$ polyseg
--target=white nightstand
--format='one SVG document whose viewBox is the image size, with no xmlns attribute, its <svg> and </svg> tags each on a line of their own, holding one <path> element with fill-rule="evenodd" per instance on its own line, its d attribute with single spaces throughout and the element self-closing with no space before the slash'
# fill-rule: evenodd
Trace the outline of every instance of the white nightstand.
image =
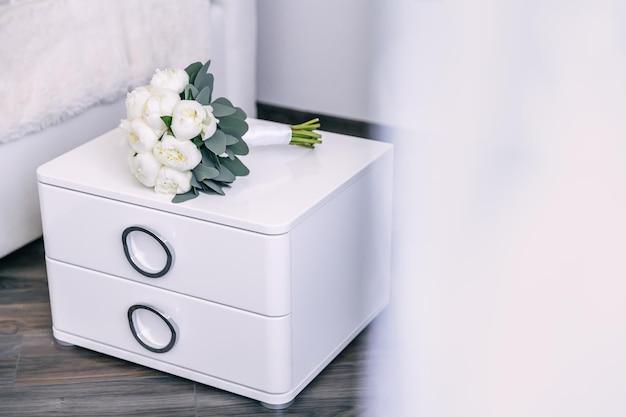
<svg viewBox="0 0 626 417">
<path fill-rule="evenodd" d="M 250 176 L 238 178 L 224 196 L 203 195 L 181 204 L 171 203 L 171 196 L 158 194 L 138 183 L 127 170 L 123 132 L 116 129 L 38 168 L 38 175 L 54 336 L 60 342 L 84 347 L 258 400 L 270 406 L 287 404 L 385 307 L 389 300 L 393 150 L 390 144 L 324 132 L 324 143 L 313 150 L 288 145 L 253 148 L 242 160 L 251 170 Z"/>
</svg>

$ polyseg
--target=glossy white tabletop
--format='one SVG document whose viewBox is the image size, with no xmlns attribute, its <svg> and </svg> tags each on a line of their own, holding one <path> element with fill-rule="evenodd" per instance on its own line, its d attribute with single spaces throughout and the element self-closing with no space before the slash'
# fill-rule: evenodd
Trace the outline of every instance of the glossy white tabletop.
<svg viewBox="0 0 626 417">
<path fill-rule="evenodd" d="M 181 203 L 171 203 L 172 195 L 159 194 L 139 183 L 130 173 L 126 160 L 128 150 L 124 143 L 125 139 L 122 130 L 116 129 L 41 166 L 37 171 L 39 182 L 165 211 L 267 234 L 277 234 L 286 233 L 318 207 L 340 192 L 369 168 L 371 164 L 383 155 L 392 152 L 392 145 L 371 140 L 324 132 L 322 144 L 313 149 L 287 145 L 275 145 L 250 148 L 249 154 L 241 158 L 250 171 L 249 176 L 237 178 L 230 188 L 225 189 L 226 196 L 200 194 L 198 198 Z"/>
</svg>

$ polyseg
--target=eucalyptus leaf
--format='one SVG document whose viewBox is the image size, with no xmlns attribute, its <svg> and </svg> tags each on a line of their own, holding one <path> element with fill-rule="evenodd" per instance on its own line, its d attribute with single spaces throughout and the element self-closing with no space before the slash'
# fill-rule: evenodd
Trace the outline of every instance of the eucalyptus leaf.
<svg viewBox="0 0 626 417">
<path fill-rule="evenodd" d="M 192 171 L 198 181 L 202 182 L 204 180 L 213 178 L 219 175 L 219 170 L 214 167 L 209 167 L 201 163 L 195 167 Z"/>
<path fill-rule="evenodd" d="M 222 132 L 224 135 L 226 139 L 226 145 L 233 145 L 240 141 L 242 139 L 239 139 L 233 136 Z"/>
<path fill-rule="evenodd" d="M 223 191 L 221 186 L 215 182 L 211 180 L 208 179 L 201 182 L 211 190 L 221 195 L 224 195 L 224 191 Z"/>
<path fill-rule="evenodd" d="M 214 181 L 221 181 L 230 183 L 231 182 L 235 181 L 236 177 L 226 166 L 221 166 L 219 175 L 214 178 L 211 179 Z"/>
<path fill-rule="evenodd" d="M 194 100 L 197 95 L 199 94 L 199 90 L 193 85 L 189 84 L 185 87 L 184 92 L 184 99 L 189 100 Z"/>
<path fill-rule="evenodd" d="M 246 142 L 242 139 L 243 140 L 240 140 L 236 143 L 227 147 L 227 149 L 231 149 L 233 153 L 237 155 L 247 155 L 249 152 L 249 148 Z"/>
<path fill-rule="evenodd" d="M 202 67 L 197 74 L 193 84 L 199 91 L 208 86 L 212 92 L 213 86 L 214 78 L 213 74 L 209 73 L 208 70 L 210 65 L 210 61 L 207 61 Z"/>
<path fill-rule="evenodd" d="M 198 72 L 202 67 L 204 65 L 200 62 L 196 62 L 187 66 L 185 69 L 189 77 L 189 83 L 192 85 Z"/>
<path fill-rule="evenodd" d="M 219 158 L 205 147 L 203 146 L 199 148 L 201 152 L 202 156 L 202 164 L 203 164 L 208 167 L 219 167 Z"/>
<path fill-rule="evenodd" d="M 217 119 L 227 116 L 231 115 L 235 113 L 236 109 L 231 106 L 226 105 L 224 104 L 213 102 L 211 105 L 213 109 L 213 114 Z"/>
<path fill-rule="evenodd" d="M 202 188 L 202 186 L 200 182 L 196 177 L 195 174 L 191 176 L 191 180 L 190 182 L 192 186 L 192 187 L 197 188 Z"/>
<path fill-rule="evenodd" d="M 226 149 L 226 138 L 225 134 L 218 129 L 213 136 L 208 139 L 204 141 L 204 146 L 216 155 L 220 155 L 224 153 Z"/>
<path fill-rule="evenodd" d="M 239 118 L 243 120 L 245 120 L 247 117 L 246 113 L 241 108 L 237 107 L 233 116 Z"/>
<path fill-rule="evenodd" d="M 218 104 L 233 108 L 235 107 L 232 103 L 231 101 L 224 97 L 219 97 L 213 101 L 212 105 L 214 104 Z"/>
<path fill-rule="evenodd" d="M 206 86 L 202 88 L 198 94 L 195 99 L 196 101 L 203 105 L 209 105 L 211 101 L 212 88 L 208 86 Z"/>
<path fill-rule="evenodd" d="M 230 188 L 232 182 L 219 181 L 213 180 L 210 181 L 213 181 L 223 189 L 228 188 Z"/>
<path fill-rule="evenodd" d="M 230 116 L 220 118 L 219 127 L 224 133 L 229 134 L 238 138 L 242 137 L 248 130 L 248 126 L 245 120 L 236 117 Z"/>
<path fill-rule="evenodd" d="M 249 174 L 249 170 L 236 156 L 233 160 L 226 158 L 222 158 L 221 164 L 230 170 L 234 175 L 239 176 L 245 176 Z"/>
<path fill-rule="evenodd" d="M 199 194 L 197 190 L 193 187 L 189 190 L 189 191 L 183 194 L 177 194 L 173 197 L 172 202 L 175 203 L 181 203 L 197 197 Z"/>
</svg>

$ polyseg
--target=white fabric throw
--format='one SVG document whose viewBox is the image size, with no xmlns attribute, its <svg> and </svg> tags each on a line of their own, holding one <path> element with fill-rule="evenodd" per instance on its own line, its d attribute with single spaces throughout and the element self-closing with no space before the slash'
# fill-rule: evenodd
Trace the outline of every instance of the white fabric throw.
<svg viewBox="0 0 626 417">
<path fill-rule="evenodd" d="M 125 95 L 129 88 L 147 83 L 156 68 L 183 67 L 194 61 L 206 61 L 210 56 L 210 0 L 49 0 L 0 2 L 0 144 L 62 121 L 99 103 L 113 101 Z"/>
</svg>

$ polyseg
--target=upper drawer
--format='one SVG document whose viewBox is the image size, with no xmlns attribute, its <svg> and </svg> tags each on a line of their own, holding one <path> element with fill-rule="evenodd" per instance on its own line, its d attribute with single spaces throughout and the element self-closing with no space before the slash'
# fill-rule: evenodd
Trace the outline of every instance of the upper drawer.
<svg viewBox="0 0 626 417">
<path fill-rule="evenodd" d="M 291 313 L 290 249 L 289 234 L 277 235 L 266 235 L 134 205 L 40 183 L 39 188 L 46 255 L 53 259 L 238 308 L 269 316 L 281 316 Z"/>
</svg>

